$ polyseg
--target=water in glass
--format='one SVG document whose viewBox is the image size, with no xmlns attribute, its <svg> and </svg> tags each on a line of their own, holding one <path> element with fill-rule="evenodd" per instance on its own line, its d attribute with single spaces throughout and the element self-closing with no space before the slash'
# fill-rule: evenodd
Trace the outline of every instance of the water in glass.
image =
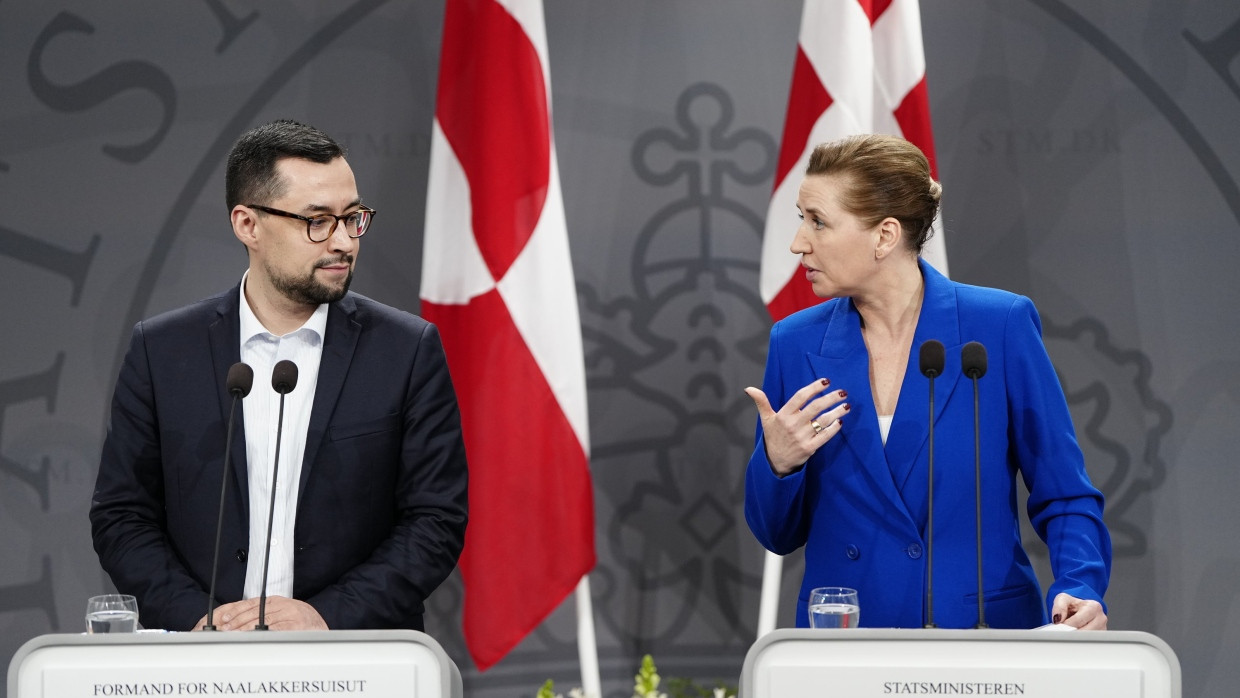
<svg viewBox="0 0 1240 698">
<path fill-rule="evenodd" d="M 811 591 L 808 601 L 809 626 L 813 628 L 858 628 L 860 610 L 857 592 L 855 589 L 844 587 L 818 587 Z"/>
<path fill-rule="evenodd" d="M 122 632 L 127 633 L 135 632 L 138 617 L 137 613 L 126 610 L 105 610 L 88 613 L 86 619 L 89 633 L 93 634 Z"/>
<path fill-rule="evenodd" d="M 809 606 L 811 628 L 856 628 L 859 620 L 859 605 L 843 603 L 822 603 Z"/>
</svg>

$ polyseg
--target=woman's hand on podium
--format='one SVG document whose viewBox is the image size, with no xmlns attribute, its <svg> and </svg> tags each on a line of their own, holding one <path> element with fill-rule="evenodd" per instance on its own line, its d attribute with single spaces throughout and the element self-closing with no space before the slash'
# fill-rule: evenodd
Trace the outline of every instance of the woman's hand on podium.
<svg viewBox="0 0 1240 698">
<path fill-rule="evenodd" d="M 1065 593 L 1059 593 L 1054 600 L 1052 610 L 1052 621 L 1056 624 L 1061 623 L 1068 626 L 1083 630 L 1107 630 L 1107 617 L 1099 601 L 1079 599 Z"/>
<path fill-rule="evenodd" d="M 270 630 L 327 630 L 328 626 L 322 618 L 312 606 L 302 601 L 285 597 L 273 596 L 266 598 L 265 621 Z M 218 630 L 252 630 L 258 624 L 259 610 L 259 599 L 253 598 L 222 605 L 214 610 L 214 620 Z M 201 630 L 206 621 L 205 615 L 196 625 L 194 630 Z"/>
</svg>

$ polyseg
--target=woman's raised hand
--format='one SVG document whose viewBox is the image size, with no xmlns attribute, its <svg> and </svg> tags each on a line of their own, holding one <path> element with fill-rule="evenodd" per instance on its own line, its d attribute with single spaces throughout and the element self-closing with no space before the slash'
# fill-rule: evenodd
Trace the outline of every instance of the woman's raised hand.
<svg viewBox="0 0 1240 698">
<path fill-rule="evenodd" d="M 773 471 L 781 478 L 800 468 L 814 452 L 838 433 L 842 426 L 842 417 L 851 409 L 844 401 L 848 394 L 843 390 L 826 391 L 830 380 L 823 378 L 800 389 L 776 412 L 764 392 L 756 387 L 749 387 L 744 390 L 757 406 L 762 426 L 767 457 Z"/>
</svg>

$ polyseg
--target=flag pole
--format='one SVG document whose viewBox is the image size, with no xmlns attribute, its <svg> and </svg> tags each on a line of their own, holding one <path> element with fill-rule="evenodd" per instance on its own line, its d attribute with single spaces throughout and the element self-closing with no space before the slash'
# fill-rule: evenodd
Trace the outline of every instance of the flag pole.
<svg viewBox="0 0 1240 698">
<path fill-rule="evenodd" d="M 581 668 L 582 687 L 585 695 L 594 698 L 602 698 L 598 654 L 591 594 L 588 575 L 584 575 L 579 582 L 576 589 L 577 632 L 579 660 Z"/>
<path fill-rule="evenodd" d="M 770 551 L 765 551 L 763 578 L 760 600 L 757 634 L 759 639 L 775 629 L 782 576 L 782 569 L 783 557 Z"/>
</svg>

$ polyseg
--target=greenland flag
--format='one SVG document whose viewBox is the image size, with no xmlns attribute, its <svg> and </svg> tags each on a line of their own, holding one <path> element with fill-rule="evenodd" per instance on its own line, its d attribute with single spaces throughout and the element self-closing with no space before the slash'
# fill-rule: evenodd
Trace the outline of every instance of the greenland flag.
<svg viewBox="0 0 1240 698">
<path fill-rule="evenodd" d="M 570 594 L 595 563 L 593 503 L 590 473 L 585 377 L 581 333 L 552 129 L 546 35 L 541 0 L 447 0 L 430 163 L 421 292 L 422 315 L 439 327 L 460 404 L 469 470 L 469 521 L 460 566 L 465 588 L 463 619 L 465 639 L 475 663 L 484 671 L 502 658 Z"/>
<path fill-rule="evenodd" d="M 883 133 L 901 136 L 918 146 L 930 160 L 932 175 L 938 179 L 928 105 L 918 0 L 805 0 L 782 142 L 777 163 L 774 189 L 766 220 L 760 270 L 760 295 L 775 321 L 823 300 L 815 297 L 796 256 L 788 251 L 799 223 L 796 206 L 797 192 L 814 146 L 852 134 Z M 947 274 L 946 255 L 940 225 L 936 220 L 935 233 L 923 250 L 923 256 L 942 273 Z"/>
</svg>

